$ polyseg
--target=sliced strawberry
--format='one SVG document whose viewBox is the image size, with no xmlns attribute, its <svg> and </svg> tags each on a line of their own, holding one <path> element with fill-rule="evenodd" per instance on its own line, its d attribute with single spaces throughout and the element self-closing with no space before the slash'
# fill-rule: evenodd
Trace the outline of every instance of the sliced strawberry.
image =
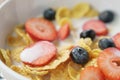
<svg viewBox="0 0 120 80">
<path fill-rule="evenodd" d="M 113 35 L 113 40 L 117 48 L 120 49 L 120 33 L 117 33 L 114 37 Z"/>
<path fill-rule="evenodd" d="M 82 70 L 80 76 L 80 80 L 105 80 L 103 75 L 99 69 L 99 68 L 92 66 L 88 66 L 90 67 L 86 67 L 83 71 Z"/>
<path fill-rule="evenodd" d="M 98 60 L 98 66 L 108 80 L 120 80 L 120 51 L 118 49 L 114 48 L 106 48 L 108 49 L 104 49 L 99 56 L 97 62 Z"/>
<path fill-rule="evenodd" d="M 42 66 L 47 64 L 56 56 L 57 50 L 53 43 L 46 41 L 40 41 L 32 45 L 27 48 L 26 48 L 21 52 L 20 57 L 23 63 L 24 62 L 26 64 L 33 66 Z"/>
<path fill-rule="evenodd" d="M 91 20 L 87 22 L 83 25 L 83 30 L 87 30 L 91 29 L 95 31 L 98 36 L 103 35 L 107 35 L 108 34 L 108 30 L 104 23 L 102 21 L 98 20 Z"/>
<path fill-rule="evenodd" d="M 45 19 L 41 18 L 31 18 L 33 19 L 29 19 L 25 24 L 26 31 L 32 36 L 32 38 L 36 39 L 37 40 L 45 40 L 52 41 L 56 39 L 57 35 L 57 33 L 55 27 L 53 23 Z"/>
<path fill-rule="evenodd" d="M 62 26 L 58 32 L 58 37 L 60 40 L 64 40 L 65 39 L 69 36 L 70 32 L 70 25 L 68 24 L 64 24 L 66 25 Z"/>
<path fill-rule="evenodd" d="M 32 35 L 29 34 L 29 35 L 32 39 L 34 42 L 41 41 L 41 40 Z"/>
</svg>

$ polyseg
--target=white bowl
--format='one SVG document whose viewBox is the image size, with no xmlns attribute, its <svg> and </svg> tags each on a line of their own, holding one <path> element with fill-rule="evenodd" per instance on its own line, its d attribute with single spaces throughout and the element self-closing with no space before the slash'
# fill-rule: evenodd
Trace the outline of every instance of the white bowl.
<svg viewBox="0 0 120 80">
<path fill-rule="evenodd" d="M 116 14 L 115 20 L 114 22 L 109 24 L 111 28 L 111 34 L 113 35 L 118 32 L 120 32 L 120 0 L 114 0 L 116 1 L 112 0 L 5 0 L 0 6 L 0 46 L 1 48 L 5 48 L 6 37 L 8 33 L 9 34 L 12 31 L 13 27 L 17 24 L 23 23 L 28 19 L 32 17 L 38 16 L 38 15 L 42 13 L 45 9 L 50 7 L 55 8 L 62 6 L 72 7 L 74 5 L 80 2 L 87 2 L 91 4 L 95 8 L 101 12 L 102 11 L 108 9 L 114 11 Z M 3 63 L 0 60 L 0 72 L 1 70 L 3 74 L 7 80 L 28 80 L 28 79 L 24 77 L 13 71 Z"/>
</svg>

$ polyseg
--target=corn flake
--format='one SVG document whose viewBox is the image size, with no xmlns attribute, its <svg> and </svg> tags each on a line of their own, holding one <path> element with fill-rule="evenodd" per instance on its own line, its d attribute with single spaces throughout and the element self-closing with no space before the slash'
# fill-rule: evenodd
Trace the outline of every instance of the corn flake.
<svg viewBox="0 0 120 80">
<path fill-rule="evenodd" d="M 18 36 L 16 37 L 9 35 L 11 36 L 8 36 L 7 40 L 7 44 L 12 47 L 22 46 L 26 44 L 22 41 L 22 38 Z"/>
<path fill-rule="evenodd" d="M 80 72 L 82 67 L 80 64 L 77 64 L 72 61 L 71 60 L 68 64 L 68 73 L 71 79 L 74 80 L 78 80 L 80 78 L 77 76 L 80 76 Z"/>
<path fill-rule="evenodd" d="M 67 67 L 68 69 L 67 63 L 62 63 L 62 64 L 57 67 L 57 68 L 52 70 L 51 73 L 51 75 L 50 80 L 72 80 L 68 74 Z"/>
<path fill-rule="evenodd" d="M 40 77 L 42 76 L 32 76 L 32 78 L 31 76 L 32 80 L 44 80 Z"/>
<path fill-rule="evenodd" d="M 86 17 L 95 17 L 99 15 L 99 12 L 98 11 L 94 9 L 90 9 L 85 16 Z"/>
<path fill-rule="evenodd" d="M 90 56 L 93 58 L 97 58 L 101 52 L 103 50 L 99 49 L 94 49 L 90 52 Z"/>
<path fill-rule="evenodd" d="M 0 61 L 1 59 L 4 63 L 5 61 L 5 59 L 4 59 L 2 54 L 1 53 L 0 51 Z"/>
<path fill-rule="evenodd" d="M 24 70 L 29 74 L 42 76 L 48 74 L 48 71 L 40 71 L 34 70 L 30 70 L 30 68 L 24 67 Z"/>
<path fill-rule="evenodd" d="M 15 30 L 14 33 L 8 36 L 7 42 L 9 46 L 17 47 L 20 46 L 26 46 L 31 44 L 34 43 L 34 42 L 29 35 L 25 32 L 23 28 L 25 28 L 23 26 L 19 25 L 17 25 L 14 30 Z"/>
<path fill-rule="evenodd" d="M 21 67 L 15 66 L 17 65 L 14 65 L 10 66 L 11 69 L 15 71 L 24 76 L 29 77 L 29 74 Z"/>
<path fill-rule="evenodd" d="M 73 30 L 74 28 L 70 19 L 71 18 L 65 17 L 63 19 L 62 17 L 59 21 L 59 24 L 61 27 L 65 25 L 65 24 L 69 24 L 70 25 L 70 29 Z"/>
<path fill-rule="evenodd" d="M 66 17 L 69 18 L 70 16 L 70 10 L 69 9 L 65 7 L 61 7 L 60 9 L 59 7 L 56 13 L 55 17 L 58 23 L 62 18 Z"/>
<path fill-rule="evenodd" d="M 25 47 L 18 47 L 11 50 L 11 56 L 13 60 L 17 62 L 21 62 L 20 58 L 20 54 L 23 50 Z"/>
<path fill-rule="evenodd" d="M 73 18 L 80 18 L 84 16 L 90 9 L 90 5 L 87 3 L 80 3 L 76 5 L 75 5 L 72 10 L 71 13 Z"/>
<path fill-rule="evenodd" d="M 85 67 L 90 66 L 95 66 L 96 68 L 97 64 L 97 58 L 94 58 L 88 62 L 85 66 Z"/>
<path fill-rule="evenodd" d="M 10 56 L 10 51 L 8 50 L 0 49 L 0 55 L 1 53 L 5 61 L 5 63 L 7 66 L 11 66 L 12 64 L 12 62 Z"/>
<path fill-rule="evenodd" d="M 77 45 L 83 48 L 89 52 L 87 53 L 91 52 L 90 44 L 91 45 L 92 44 L 92 40 L 89 38 L 84 38 L 86 39 L 81 38 L 78 42 Z"/>
<path fill-rule="evenodd" d="M 23 38 L 23 41 L 27 44 L 25 45 L 29 45 L 34 42 L 26 32 L 25 34 L 25 31 L 18 27 L 14 29 L 16 30 L 15 31 L 18 35 L 19 36 Z"/>
</svg>

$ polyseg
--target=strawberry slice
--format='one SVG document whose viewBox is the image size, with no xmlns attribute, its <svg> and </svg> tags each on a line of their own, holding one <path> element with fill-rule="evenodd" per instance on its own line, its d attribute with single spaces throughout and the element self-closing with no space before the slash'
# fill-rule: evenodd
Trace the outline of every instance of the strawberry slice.
<svg viewBox="0 0 120 80">
<path fill-rule="evenodd" d="M 114 37 L 113 35 L 113 40 L 117 48 L 120 49 L 120 33 L 117 33 Z"/>
<path fill-rule="evenodd" d="M 64 24 L 66 25 L 62 26 L 58 32 L 58 37 L 60 40 L 64 40 L 65 39 L 69 36 L 70 32 L 70 25 L 68 24 Z"/>
<path fill-rule="evenodd" d="M 98 63 L 98 65 L 100 69 L 108 80 L 120 80 L 120 51 L 116 48 L 106 48 L 108 49 L 104 49 L 99 56 L 97 61 Z"/>
<path fill-rule="evenodd" d="M 45 19 L 41 18 L 31 18 L 33 19 L 29 19 L 25 24 L 26 31 L 28 32 L 30 36 L 32 36 L 33 39 L 38 40 L 45 40 L 52 41 L 56 39 L 57 35 L 57 33 L 55 27 L 53 23 Z"/>
<path fill-rule="evenodd" d="M 86 67 L 83 71 L 82 70 L 80 76 L 80 80 L 105 80 L 103 75 L 99 69 L 99 68 L 92 66 L 88 66 L 90 67 Z"/>
<path fill-rule="evenodd" d="M 56 56 L 57 50 L 54 44 L 50 42 L 46 41 L 40 41 L 32 45 L 27 48 L 26 48 L 21 52 L 20 57 L 23 63 L 24 61 L 24 63 L 29 65 L 32 66 L 42 66 L 47 64 Z"/>
<path fill-rule="evenodd" d="M 91 20 L 87 22 L 83 25 L 83 30 L 87 30 L 91 29 L 95 31 L 98 36 L 105 35 L 109 34 L 108 33 L 108 30 L 104 23 L 102 21 L 98 20 Z"/>
</svg>

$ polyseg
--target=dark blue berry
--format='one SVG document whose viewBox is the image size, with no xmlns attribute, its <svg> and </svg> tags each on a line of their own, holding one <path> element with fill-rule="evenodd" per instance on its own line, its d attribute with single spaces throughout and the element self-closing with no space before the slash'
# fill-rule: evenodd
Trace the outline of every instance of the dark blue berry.
<svg viewBox="0 0 120 80">
<path fill-rule="evenodd" d="M 115 45 L 112 39 L 111 38 L 107 39 L 109 38 L 104 38 L 100 40 L 98 44 L 99 48 L 103 50 L 110 47 L 115 47 Z"/>
<path fill-rule="evenodd" d="M 44 18 L 50 20 L 54 20 L 55 18 L 55 12 L 56 14 L 55 10 L 54 10 L 50 8 L 50 9 L 45 10 L 44 13 Z"/>
<path fill-rule="evenodd" d="M 90 29 L 91 30 L 86 30 L 82 32 L 81 31 L 80 37 L 83 38 L 91 38 L 93 40 L 94 39 L 96 35 L 95 31 Z"/>
<path fill-rule="evenodd" d="M 109 11 L 105 11 L 101 13 L 100 12 L 99 19 L 100 20 L 106 23 L 112 22 L 114 18 L 114 13 L 113 12 L 108 10 Z"/>
<path fill-rule="evenodd" d="M 78 47 L 74 47 L 71 52 L 70 55 L 70 56 L 73 61 L 74 62 L 78 64 L 82 64 L 82 65 L 86 64 L 89 60 L 89 56 L 87 51 L 83 48 L 76 46 Z"/>
</svg>

